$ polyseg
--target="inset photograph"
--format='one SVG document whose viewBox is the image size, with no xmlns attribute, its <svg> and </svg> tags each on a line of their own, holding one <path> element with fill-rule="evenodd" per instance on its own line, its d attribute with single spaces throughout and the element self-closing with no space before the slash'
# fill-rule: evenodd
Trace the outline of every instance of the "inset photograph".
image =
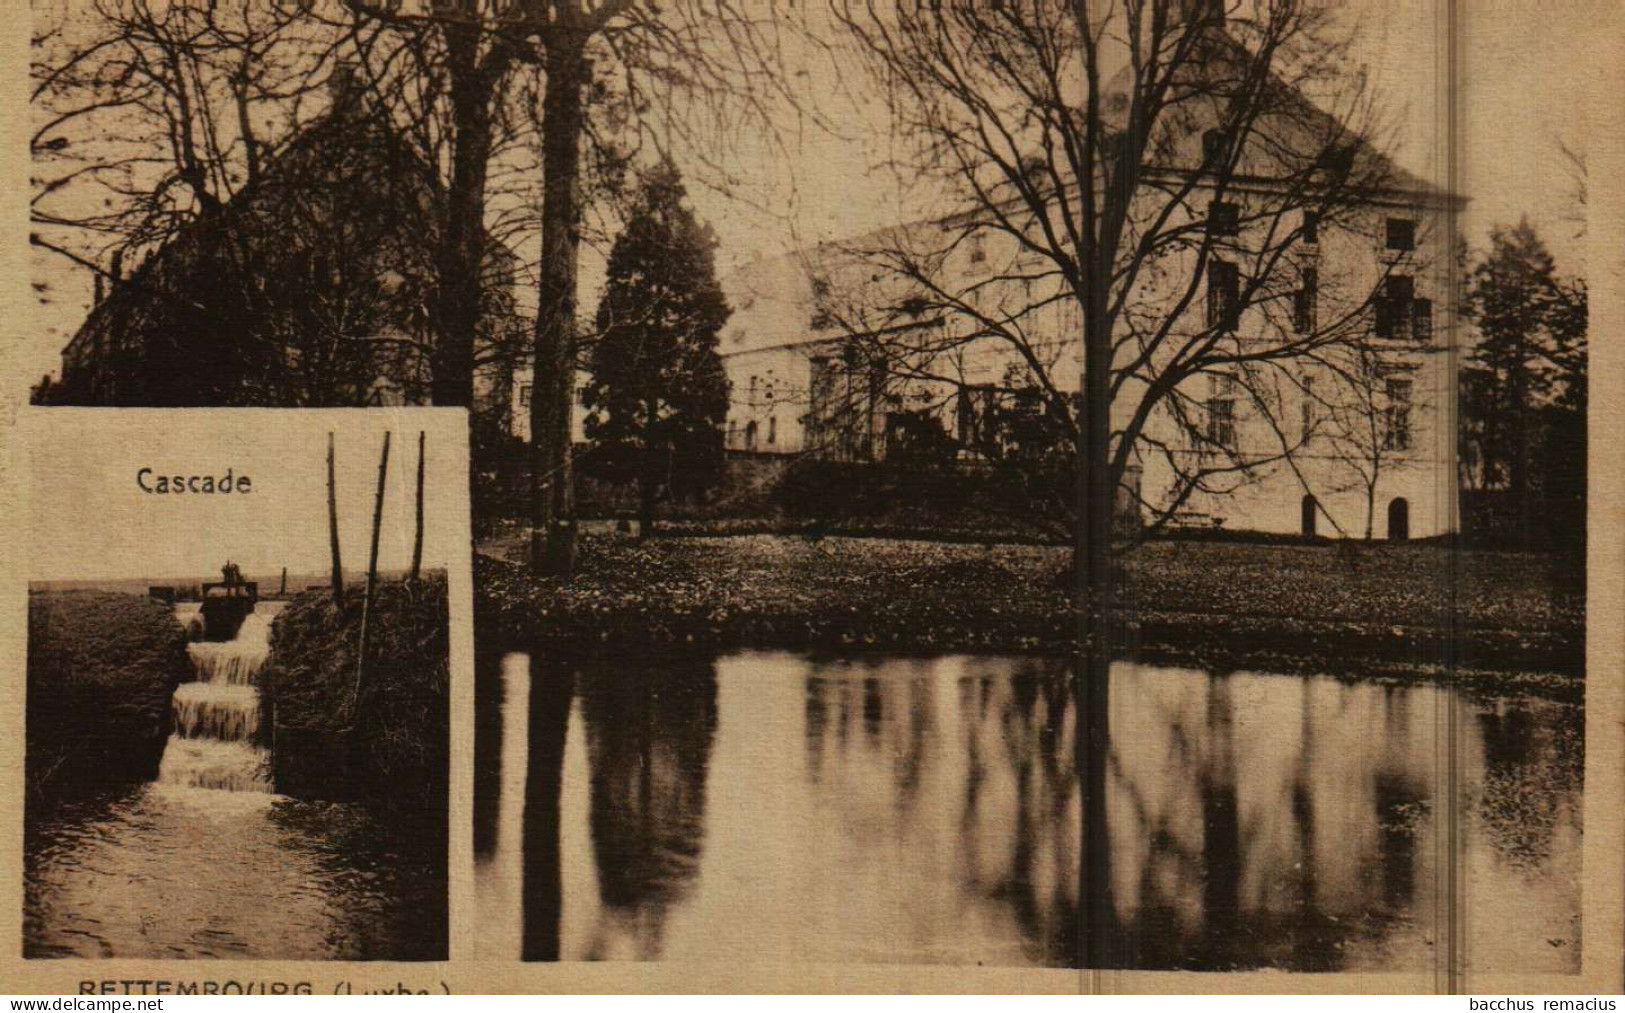
<svg viewBox="0 0 1625 1013">
<path fill-rule="evenodd" d="M 425 961 L 448 957 L 449 565 L 466 568 L 466 425 L 456 412 L 94 411 L 59 409 L 26 413 L 21 425 L 29 488 L 24 956 L 31 958 L 248 958 Z"/>
</svg>

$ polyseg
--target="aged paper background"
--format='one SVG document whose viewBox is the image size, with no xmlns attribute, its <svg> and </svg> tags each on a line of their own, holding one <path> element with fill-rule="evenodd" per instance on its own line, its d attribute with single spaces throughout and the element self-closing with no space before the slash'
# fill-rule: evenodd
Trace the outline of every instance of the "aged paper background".
<svg viewBox="0 0 1625 1013">
<path fill-rule="evenodd" d="M 1402 974 L 1326 975 L 1017 971 L 986 968 L 762 965 L 477 963 L 471 959 L 470 836 L 472 632 L 467 558 L 454 562 L 451 961 L 444 965 L 348 965 L 272 962 L 24 961 L 20 959 L 22 734 L 27 532 L 18 529 L 26 494 L 9 439 L 0 514 L 10 529 L 0 541 L 0 645 L 8 662 L 0 687 L 0 791 L 6 807 L 0 839 L 0 982 L 5 991 L 70 993 L 83 981 L 156 978 L 307 982 L 318 992 L 349 983 L 356 991 L 397 985 L 462 992 L 653 991 L 814 991 L 1221 992 L 1468 991 L 1482 993 L 1620 991 L 1625 967 L 1625 752 L 1622 748 L 1625 566 L 1625 476 L 1614 436 L 1625 424 L 1625 349 L 1610 337 L 1624 326 L 1625 147 L 1619 141 L 1625 130 L 1625 63 L 1620 54 L 1625 5 L 1617 2 L 1548 4 L 1527 0 L 1464 0 L 1435 4 L 1439 43 L 1431 72 L 1441 95 L 1456 87 L 1456 107 L 1440 102 L 1439 136 L 1456 137 L 1450 182 L 1473 177 L 1477 165 L 1502 158 L 1541 125 L 1496 116 L 1494 88 L 1481 95 L 1458 80 L 1493 81 L 1493 55 L 1473 51 L 1474 26 L 1521 21 L 1533 36 L 1549 26 L 1591 43 L 1553 64 L 1541 105 L 1550 121 L 1583 120 L 1590 143 L 1592 195 L 1586 257 L 1592 296 L 1592 335 L 1593 372 L 1585 826 L 1584 953 L 1582 974 L 1572 977 L 1530 977 L 1477 971 L 1465 978 L 1451 971 L 1448 940 L 1428 970 Z M 17 396 L 35 376 L 32 361 L 11 354 L 33 335 L 35 302 L 28 296 L 28 14 L 25 2 L 12 0 L 0 40 L 0 104 L 5 242 L 1 244 L 5 356 L 0 378 L 7 430 L 15 418 Z M 1448 905 L 1457 921 L 1518 919 L 1493 898 L 1458 894 Z M 429 509 L 437 516 L 461 518 L 466 542 L 467 504 L 463 489 L 436 489 Z M 140 445 L 144 426 L 168 425 L 153 414 L 131 415 L 129 442 Z M 82 504 L 104 524 L 117 524 L 120 504 Z M 420 425 L 403 417 L 390 423 L 402 432 Z"/>
</svg>

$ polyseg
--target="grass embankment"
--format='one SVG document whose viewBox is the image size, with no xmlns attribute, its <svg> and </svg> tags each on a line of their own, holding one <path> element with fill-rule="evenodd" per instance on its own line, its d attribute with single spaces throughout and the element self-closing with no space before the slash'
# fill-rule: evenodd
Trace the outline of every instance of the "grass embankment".
<svg viewBox="0 0 1625 1013">
<path fill-rule="evenodd" d="M 351 587 L 345 609 L 336 608 L 326 590 L 301 593 L 278 615 L 271 632 L 271 652 L 260 681 L 272 716 L 278 790 L 297 796 L 335 798 L 357 797 L 392 807 L 444 814 L 449 780 L 449 646 L 446 578 L 439 573 L 414 584 L 398 581 L 379 584 L 369 631 L 368 661 L 358 701 L 355 693 L 363 588 Z"/>
<path fill-rule="evenodd" d="M 1068 652 L 1076 649 L 1078 623 L 1067 588 L 1071 552 L 1059 546 L 991 546 L 877 539 L 748 537 L 657 539 L 641 545 L 625 539 L 584 538 L 577 578 L 567 586 L 529 576 L 519 565 L 482 556 L 476 563 L 477 611 L 486 634 L 565 642 L 688 642 L 785 647 Z M 1583 596 L 1561 591 L 1546 557 L 1418 545 L 1375 545 L 1340 551 L 1337 546 L 1174 542 L 1146 544 L 1126 556 L 1119 598 L 1121 647 L 1143 656 L 1218 665 L 1412 675 L 1443 666 L 1506 673 L 1578 674 L 1583 636 Z"/>
<path fill-rule="evenodd" d="M 136 595 L 93 591 L 38 591 L 29 595 L 25 769 L 30 799 L 155 777 L 169 731 L 171 695 L 190 672 L 183 631 L 170 606 Z"/>
</svg>

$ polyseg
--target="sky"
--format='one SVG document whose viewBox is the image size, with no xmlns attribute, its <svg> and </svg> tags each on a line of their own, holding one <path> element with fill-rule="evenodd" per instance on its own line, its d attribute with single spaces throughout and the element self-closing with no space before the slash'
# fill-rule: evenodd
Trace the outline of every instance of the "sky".
<svg viewBox="0 0 1625 1013">
<path fill-rule="evenodd" d="M 1564 273 L 1584 274 L 1583 243 L 1571 218 L 1573 187 L 1558 142 L 1584 152 L 1589 128 L 1574 68 L 1598 35 L 1598 22 L 1612 5 L 1604 0 L 1459 0 L 1457 18 L 1458 191 L 1471 200 L 1458 224 L 1472 248 L 1485 247 L 1491 227 L 1527 216 L 1549 243 Z M 686 166 L 694 208 L 717 232 L 719 268 L 826 240 L 848 237 L 910 217 L 911 195 L 882 164 L 892 149 L 880 101 L 871 89 L 850 87 L 834 95 L 827 66 L 816 58 L 792 55 L 792 75 L 809 96 L 818 94 L 830 130 L 808 123 L 790 124 L 780 134 L 788 152 L 748 134 L 732 148 L 709 153 L 728 162 L 737 178 L 723 193 L 697 163 Z M 1396 162 L 1437 185 L 1448 184 L 1446 105 L 1446 0 L 1361 0 L 1339 5 L 1340 18 L 1357 33 L 1357 53 L 1397 135 Z M 35 254 L 35 281 L 51 282 L 50 303 L 35 306 L 36 318 L 17 355 L 15 374 L 36 378 L 59 369 L 61 348 L 83 320 L 91 296 L 89 278 L 46 255 Z M 603 251 L 588 249 L 583 254 L 580 301 L 584 314 L 591 314 L 603 282 Z M 520 292 L 521 304 L 533 304 L 532 292 Z"/>
<path fill-rule="evenodd" d="M 383 432 L 393 431 L 379 552 L 380 570 L 401 570 L 411 565 L 418 431 L 425 430 L 425 568 L 441 568 L 468 556 L 466 495 L 439 495 L 442 490 L 466 491 L 466 422 L 456 409 L 278 411 L 247 409 L 192 411 L 69 409 L 36 409 L 22 413 L 18 431 L 28 527 L 18 532 L 29 580 L 104 580 L 216 576 L 229 558 L 251 579 L 272 579 L 286 566 L 290 574 L 325 572 L 329 566 L 326 477 L 327 432 L 337 429 L 335 464 L 341 547 L 346 574 L 352 579 L 365 573 Z M 251 476 L 252 493 L 148 495 L 137 487 L 137 472 L 146 466 L 161 474 Z"/>
</svg>

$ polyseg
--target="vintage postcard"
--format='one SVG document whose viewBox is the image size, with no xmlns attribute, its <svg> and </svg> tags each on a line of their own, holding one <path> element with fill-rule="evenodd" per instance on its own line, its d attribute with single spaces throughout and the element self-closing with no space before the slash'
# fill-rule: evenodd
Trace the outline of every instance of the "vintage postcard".
<svg viewBox="0 0 1625 1013">
<path fill-rule="evenodd" d="M 16 224 L 4 397 L 16 406 L 11 455 L 14 698 L 18 938 L 0 973 L 46 991 L 102 981 L 98 958 L 139 960 L 143 978 L 330 991 L 803 990 L 1597 992 L 1625 985 L 1619 467 L 1610 443 L 1621 362 L 1600 334 L 1620 315 L 1620 5 L 1612 0 L 939 0 L 712 3 L 621 0 L 38 0 L 9 42 L 23 161 L 6 167 Z M 137 708 L 84 704 L 129 668 L 114 649 L 160 664 Z M 54 731 L 76 722 L 114 754 L 86 768 Z M 178 874 L 192 902 L 153 907 Z"/>
<path fill-rule="evenodd" d="M 21 734 L 8 737 L 9 774 L 22 774 L 6 818 L 21 823 L 21 879 L 4 885 L 21 930 L 20 956 L 60 993 L 103 973 L 87 966 L 63 974 L 54 964 L 105 961 L 446 961 L 450 951 L 453 614 L 467 633 L 467 500 L 429 493 L 467 482 L 466 420 L 459 411 L 414 408 L 377 412 L 251 410 L 25 410 L 13 431 L 13 462 L 21 481 L 16 575 L 26 579 L 26 661 L 7 697 L 24 701 Z M 194 968 L 171 976 L 219 982 L 215 973 Z"/>
</svg>

